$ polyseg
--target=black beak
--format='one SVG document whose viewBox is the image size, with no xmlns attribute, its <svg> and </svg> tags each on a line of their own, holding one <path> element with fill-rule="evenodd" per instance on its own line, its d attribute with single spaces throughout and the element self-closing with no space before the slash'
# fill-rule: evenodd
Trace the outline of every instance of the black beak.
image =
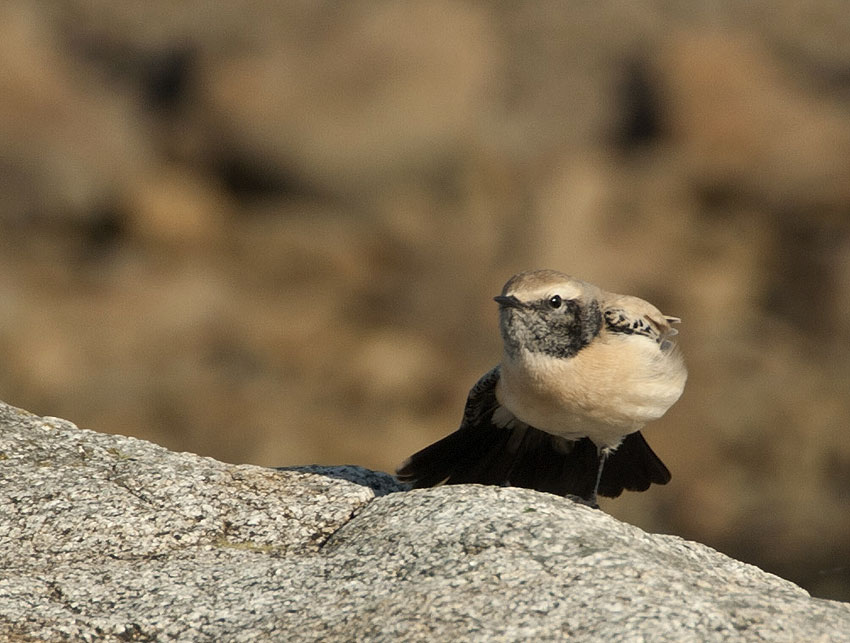
<svg viewBox="0 0 850 643">
<path fill-rule="evenodd" d="M 508 296 L 500 295 L 493 298 L 498 303 L 501 308 L 518 308 L 522 306 L 522 304 L 514 295 Z"/>
</svg>

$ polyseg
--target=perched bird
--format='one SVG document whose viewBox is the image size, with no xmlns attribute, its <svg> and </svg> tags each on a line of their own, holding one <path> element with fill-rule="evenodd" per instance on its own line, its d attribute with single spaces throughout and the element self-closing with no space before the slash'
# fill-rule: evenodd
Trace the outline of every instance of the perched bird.
<svg viewBox="0 0 850 643">
<path fill-rule="evenodd" d="M 673 339 L 678 318 L 666 316 L 642 299 L 608 292 L 554 270 L 534 270 L 514 275 L 495 299 L 499 306 L 500 328 L 504 346 L 501 363 L 482 377 L 471 389 L 459 430 L 409 457 L 396 472 L 399 480 L 420 488 L 442 484 L 473 483 L 520 486 L 563 495 L 573 495 L 596 507 L 597 496 L 618 497 L 624 489 L 644 492 L 652 483 L 666 484 L 671 477 L 667 468 L 647 444 L 639 430 L 648 422 L 662 416 L 682 394 L 688 372 Z"/>
</svg>

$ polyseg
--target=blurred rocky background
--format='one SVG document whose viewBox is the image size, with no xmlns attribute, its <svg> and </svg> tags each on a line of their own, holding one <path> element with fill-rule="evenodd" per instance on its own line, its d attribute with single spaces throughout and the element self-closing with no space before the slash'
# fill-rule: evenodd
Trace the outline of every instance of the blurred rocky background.
<svg viewBox="0 0 850 643">
<path fill-rule="evenodd" d="M 63 416 L 89 429 L 133 435 L 231 462 L 273 465 L 354 463 L 390 472 L 406 455 L 456 428 L 469 386 L 498 360 L 500 347 L 493 296 L 514 271 L 534 267 L 558 268 L 615 291 L 636 294 L 683 318 L 681 341 L 692 374 L 683 399 L 645 434 L 673 472 L 672 484 L 607 502 L 604 510 L 645 528 L 696 539 L 797 582 L 819 596 L 850 599 L 850 17 L 845 2 L 516 2 L 344 2 L 56 0 L 50 3 L 5 0 L 0 15 L 0 399 L 42 414 Z"/>
</svg>

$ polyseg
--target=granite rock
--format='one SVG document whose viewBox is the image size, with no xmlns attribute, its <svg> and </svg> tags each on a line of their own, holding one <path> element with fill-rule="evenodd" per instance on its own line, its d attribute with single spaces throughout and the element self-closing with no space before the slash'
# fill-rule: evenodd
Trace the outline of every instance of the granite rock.
<svg viewBox="0 0 850 643">
<path fill-rule="evenodd" d="M 312 640 L 560 640 L 568 637 L 599 640 L 835 640 L 850 631 L 850 605 L 813 598 L 796 585 L 695 543 L 673 536 L 651 534 L 566 499 L 522 489 L 468 485 L 406 492 L 388 475 L 351 466 L 274 469 L 224 463 L 186 453 L 176 453 L 136 439 L 81 430 L 66 420 L 37 416 L 0 403 L 0 638 L 27 640 Z"/>
</svg>

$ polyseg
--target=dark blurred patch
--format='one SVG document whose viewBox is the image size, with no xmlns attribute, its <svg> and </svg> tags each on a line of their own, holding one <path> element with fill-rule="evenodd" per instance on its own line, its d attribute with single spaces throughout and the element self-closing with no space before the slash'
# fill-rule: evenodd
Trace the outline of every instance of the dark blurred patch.
<svg viewBox="0 0 850 643">
<path fill-rule="evenodd" d="M 842 67 L 834 70 L 830 77 L 830 85 L 840 96 L 845 101 L 850 100 L 850 67 Z"/>
<path fill-rule="evenodd" d="M 664 131 L 663 102 L 659 85 L 645 59 L 641 57 L 636 57 L 625 64 L 623 74 L 616 91 L 615 104 L 620 110 L 614 133 L 614 146 L 622 152 L 629 152 L 641 149 L 663 137 Z"/>
<path fill-rule="evenodd" d="M 189 43 L 179 41 L 161 49 L 144 50 L 96 33 L 80 33 L 72 31 L 68 36 L 68 43 L 73 50 L 81 55 L 82 59 L 105 73 L 110 81 L 130 86 L 137 86 L 147 107 L 155 111 L 164 113 L 173 112 L 186 103 L 193 87 L 197 69 L 197 50 Z"/>
<path fill-rule="evenodd" d="M 142 84 L 148 104 L 155 110 L 163 112 L 171 112 L 176 110 L 184 104 L 191 93 L 196 72 L 197 64 L 197 58 L 195 50 L 187 45 L 179 45 L 152 55 L 142 70 Z"/>
<path fill-rule="evenodd" d="M 836 496 L 843 498 L 850 496 L 850 459 L 839 453 L 828 453 L 823 456 L 824 460 L 821 474 L 825 484 L 829 487 Z M 848 574 L 850 574 L 850 567 L 848 567 Z"/>
<path fill-rule="evenodd" d="M 766 441 L 762 438 L 763 432 L 759 426 L 751 426 L 748 431 L 743 430 L 737 435 L 718 442 L 719 451 L 722 460 L 730 470 L 736 471 L 739 479 L 749 484 L 756 484 L 761 480 L 774 476 L 776 471 L 780 468 L 782 460 L 780 450 L 781 445 L 774 441 Z"/>
<path fill-rule="evenodd" d="M 270 198 L 302 197 L 312 195 L 316 192 L 292 173 L 287 173 L 275 164 L 234 152 L 223 152 L 212 161 L 211 171 L 234 198 L 243 203 L 259 199 Z"/>
<path fill-rule="evenodd" d="M 803 562 L 799 561 L 788 561 L 786 565 L 776 565 L 774 572 L 806 588 L 816 597 L 834 600 L 845 601 L 850 600 L 850 566 L 844 562 L 848 560 L 848 552 L 843 542 L 836 542 L 818 548 L 817 550 L 808 552 L 811 558 Z M 758 552 L 752 552 L 755 556 Z"/>
<path fill-rule="evenodd" d="M 240 342 L 238 336 L 220 329 L 213 333 L 209 341 L 209 345 L 205 347 L 205 352 L 201 357 L 203 366 L 214 371 L 223 378 L 234 383 L 239 383 L 260 376 L 264 371 L 264 361 L 259 355 Z"/>
<path fill-rule="evenodd" d="M 772 269 L 767 272 L 770 278 L 765 292 L 764 307 L 769 314 L 785 319 L 804 332 L 807 337 L 819 337 L 833 333 L 839 321 L 835 316 L 833 304 L 838 287 L 835 262 L 847 233 L 843 230 L 812 217 L 806 212 L 795 212 L 775 217 L 778 253 L 772 259 Z"/>
<path fill-rule="evenodd" d="M 817 547 L 807 550 L 805 558 L 785 555 L 775 548 L 775 535 L 783 531 L 783 522 L 780 514 L 774 511 L 751 512 L 739 524 L 740 533 L 729 532 L 728 538 L 716 543 L 719 550 L 741 560 L 759 560 L 759 567 L 799 585 L 819 598 L 846 601 L 850 598 L 850 565 L 843 564 L 848 558 L 845 543 L 836 541 L 819 543 Z M 751 538 L 741 538 L 741 534 L 749 534 Z"/>
<path fill-rule="evenodd" d="M 828 566 L 819 570 L 815 576 L 803 576 L 798 582 L 801 586 L 811 588 L 811 593 L 817 597 L 848 602 L 850 598 L 850 565 Z M 840 552 L 839 556 L 846 560 L 846 552 Z"/>
<path fill-rule="evenodd" d="M 806 81 L 814 84 L 818 91 L 822 92 L 827 95 L 831 95 L 843 101 L 850 101 L 850 66 L 846 66 L 838 64 L 814 63 L 810 63 L 802 73 L 806 73 Z"/>
<path fill-rule="evenodd" d="M 747 199 L 740 186 L 729 181 L 722 181 L 714 180 L 701 182 L 695 181 L 693 187 L 696 202 L 701 206 L 699 212 L 704 215 L 708 215 L 715 221 L 732 220 L 740 211 L 739 205 Z"/>
<path fill-rule="evenodd" d="M 98 209 L 80 222 L 78 229 L 85 248 L 83 250 L 88 258 L 98 258 L 109 252 L 115 250 L 126 238 L 127 230 L 126 215 L 115 206 L 110 205 Z"/>
<path fill-rule="evenodd" d="M 77 269 L 110 258 L 122 250 L 128 237 L 128 225 L 126 212 L 114 205 L 108 204 L 85 213 L 71 209 L 38 213 L 0 222 L 0 237 L 4 248 L 13 255 L 18 255 L 35 264 L 48 265 L 60 272 L 66 277 L 80 277 Z"/>
</svg>

